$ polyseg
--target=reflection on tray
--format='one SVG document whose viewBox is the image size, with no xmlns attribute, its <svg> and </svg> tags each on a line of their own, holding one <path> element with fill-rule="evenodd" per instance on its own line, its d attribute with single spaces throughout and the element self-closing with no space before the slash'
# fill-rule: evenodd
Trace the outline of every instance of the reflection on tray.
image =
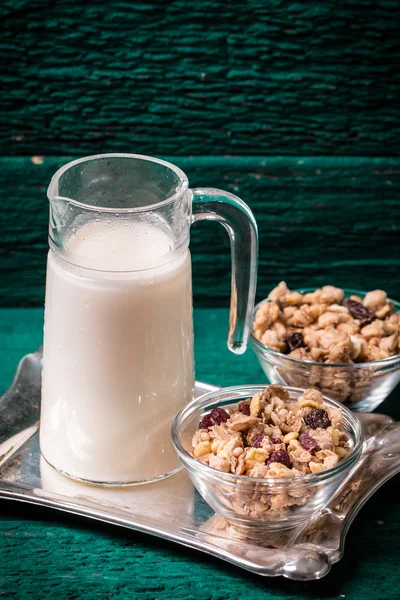
<svg viewBox="0 0 400 600">
<path fill-rule="evenodd" d="M 48 465 L 40 455 L 37 423 L 40 394 L 40 354 L 35 353 L 27 356 L 22 360 L 12 386 L 0 400 L 0 482 L 0 497 L 38 504 L 149 533 L 202 551 L 264 576 L 282 575 L 291 579 L 310 580 L 324 576 L 343 554 L 344 538 L 353 519 L 361 507 L 380 485 L 400 470 L 400 425 L 385 415 L 359 414 L 364 427 L 366 440 L 361 458 L 325 508 L 310 521 L 304 529 L 271 535 L 264 532 L 262 536 L 235 528 L 213 512 L 193 487 L 186 472 L 182 471 L 164 480 L 142 486 L 115 488 L 89 485 L 66 478 Z M 209 391 L 211 386 L 197 385 L 197 392 Z"/>
</svg>

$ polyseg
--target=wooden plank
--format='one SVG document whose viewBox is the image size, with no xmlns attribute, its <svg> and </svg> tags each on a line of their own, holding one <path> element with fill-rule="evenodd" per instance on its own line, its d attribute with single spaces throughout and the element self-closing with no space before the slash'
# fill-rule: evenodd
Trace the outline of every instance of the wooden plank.
<svg viewBox="0 0 400 600">
<path fill-rule="evenodd" d="M 387 290 L 393 297 L 400 298 L 400 283 L 398 277 L 400 262 L 400 205 L 398 201 L 400 185 L 400 159 L 305 158 L 227 158 L 201 157 L 192 159 L 176 158 L 171 159 L 186 171 L 193 186 L 201 185 L 216 186 L 236 193 L 250 205 L 258 222 L 260 234 L 260 263 L 258 293 L 260 300 L 280 279 L 286 279 L 291 286 L 316 286 L 329 282 L 361 289 L 380 287 Z M 40 159 L 24 158 L 0 158 L 0 177 L 2 225 L 0 247 L 0 271 L 1 291 L 0 306 L 36 306 L 43 303 L 44 292 L 48 210 L 45 190 L 51 176 L 69 158 L 51 157 Z M 218 224 L 200 223 L 192 228 L 191 244 L 193 263 L 195 300 L 198 305 L 227 305 L 230 288 L 230 263 L 228 237 Z"/>
<path fill-rule="evenodd" d="M 398 495 L 399 476 L 383 486 L 368 502 L 356 519 L 349 532 L 344 557 L 324 580 L 307 583 L 291 582 L 281 578 L 263 579 L 195 551 L 151 537 L 37 507 L 3 501 L 0 505 L 0 597 L 20 599 L 40 599 L 123 600 L 127 598 L 146 600 L 226 600 L 317 600 L 346 598 L 352 600 L 399 600 L 399 550 L 398 545 L 400 514 Z M 262 382 L 264 378 L 253 354 L 249 352 L 238 358 L 225 348 L 227 310 L 195 310 L 196 366 L 197 376 L 211 382 L 228 385 Z M 42 310 L 16 310 L 2 309 L 0 313 L 0 342 L 6 341 L 6 346 L 0 346 L 0 388 L 4 389 L 20 355 L 35 348 L 42 335 Z M 384 403 L 384 411 L 399 419 L 399 398 L 396 402 Z"/>
<path fill-rule="evenodd" d="M 2 68 L 3 108 L 0 126 L 0 150 L 3 155 L 45 154 L 62 155 L 95 153 L 101 151 L 129 151 L 164 155 L 251 154 L 398 156 L 400 148 L 400 117 L 397 100 L 400 92 L 397 0 L 327 0 L 322 3 L 308 1 L 291 3 L 279 0 L 273 2 L 208 0 L 193 3 L 188 0 L 144 0 L 139 2 L 63 0 L 59 2 L 8 0 L 3 5 Z"/>
</svg>

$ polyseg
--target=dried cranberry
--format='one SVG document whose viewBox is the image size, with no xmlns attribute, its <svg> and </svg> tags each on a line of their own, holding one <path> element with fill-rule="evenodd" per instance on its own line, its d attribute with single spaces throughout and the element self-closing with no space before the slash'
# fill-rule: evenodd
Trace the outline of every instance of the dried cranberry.
<svg viewBox="0 0 400 600">
<path fill-rule="evenodd" d="M 243 401 L 239 402 L 239 411 L 243 413 L 245 415 L 250 416 L 250 403 L 247 401 Z"/>
<path fill-rule="evenodd" d="M 219 425 L 222 423 L 226 422 L 230 418 L 229 413 L 222 408 L 215 408 L 210 412 L 211 416 L 216 424 Z"/>
<path fill-rule="evenodd" d="M 347 307 L 350 313 L 355 319 L 359 319 L 361 322 L 361 326 L 365 326 L 373 321 L 377 318 L 375 314 L 369 310 L 362 304 L 349 298 L 348 298 L 343 301 L 343 305 Z"/>
<path fill-rule="evenodd" d="M 294 333 L 289 333 L 285 338 L 285 342 L 286 342 L 288 346 L 290 351 L 303 347 L 305 347 L 305 344 L 303 334 L 300 332 L 292 332 Z"/>
<path fill-rule="evenodd" d="M 331 425 L 331 424 L 326 411 L 322 409 L 313 409 L 310 414 L 304 417 L 304 421 L 306 425 L 313 429 L 321 428 L 325 429 Z"/>
<path fill-rule="evenodd" d="M 281 444 L 282 442 L 280 438 L 272 437 L 270 439 L 273 444 Z"/>
<path fill-rule="evenodd" d="M 284 465 L 289 468 L 293 467 L 292 466 L 288 453 L 284 450 L 278 450 L 274 452 L 273 452 L 269 459 L 266 462 L 267 466 L 268 465 L 274 462 L 280 463 Z"/>
<path fill-rule="evenodd" d="M 315 452 L 320 451 L 321 449 L 318 444 L 316 440 L 310 435 L 308 431 L 305 431 L 300 435 L 299 439 L 300 443 L 304 449 L 312 453 Z"/>
<path fill-rule="evenodd" d="M 200 423 L 200 428 L 206 429 L 213 426 L 215 424 L 211 414 L 206 414 L 202 419 Z"/>
<path fill-rule="evenodd" d="M 203 417 L 200 423 L 200 427 L 205 429 L 226 422 L 230 417 L 228 413 L 224 409 L 220 408 L 214 408 L 211 412 Z"/>
<path fill-rule="evenodd" d="M 262 435 L 257 435 L 253 438 L 252 442 L 252 446 L 256 448 L 258 448 L 262 447 L 262 443 L 264 439 L 264 436 Z"/>
</svg>

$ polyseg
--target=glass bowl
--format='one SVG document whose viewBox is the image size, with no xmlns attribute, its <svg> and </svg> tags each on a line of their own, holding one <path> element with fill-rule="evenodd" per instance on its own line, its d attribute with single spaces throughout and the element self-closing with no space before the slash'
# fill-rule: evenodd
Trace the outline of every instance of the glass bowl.
<svg viewBox="0 0 400 600">
<path fill-rule="evenodd" d="M 234 406 L 239 400 L 246 399 L 264 389 L 266 385 L 252 385 L 225 388 L 208 394 L 191 402 L 177 414 L 172 425 L 172 440 L 175 451 L 195 487 L 208 504 L 218 513 L 235 526 L 241 528 L 265 529 L 270 531 L 285 530 L 298 526 L 312 517 L 329 499 L 337 487 L 360 456 L 363 442 L 363 430 L 358 418 L 349 410 L 338 403 L 325 397 L 324 401 L 328 406 L 341 407 L 343 411 L 343 426 L 348 435 L 351 449 L 349 455 L 335 466 L 320 472 L 297 477 L 283 478 L 256 478 L 231 474 L 216 470 L 200 462 L 190 454 L 192 437 L 203 416 L 214 408 Z M 292 400 L 296 400 L 304 391 L 298 388 L 286 388 Z"/>
<path fill-rule="evenodd" d="M 252 331 L 249 340 L 250 346 L 255 353 L 270 383 L 308 388 L 313 387 L 342 403 L 348 403 L 351 410 L 370 412 L 382 403 L 400 381 L 400 354 L 373 362 L 349 364 L 336 364 L 307 361 L 290 357 L 269 348 L 256 339 Z M 345 297 L 353 295 L 364 297 L 367 292 L 349 289 L 344 289 Z M 400 303 L 392 300 L 396 313 L 400 308 Z M 253 317 L 253 323 L 258 306 L 269 300 L 266 299 L 256 305 Z M 295 290 L 304 293 L 312 292 L 315 288 Z"/>
</svg>

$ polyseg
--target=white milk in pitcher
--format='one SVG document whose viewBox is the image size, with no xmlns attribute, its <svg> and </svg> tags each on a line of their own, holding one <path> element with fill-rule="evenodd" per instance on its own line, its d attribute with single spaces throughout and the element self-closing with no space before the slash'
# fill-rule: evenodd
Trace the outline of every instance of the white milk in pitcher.
<svg viewBox="0 0 400 600">
<path fill-rule="evenodd" d="M 79 256 L 79 264 L 87 268 L 76 267 L 50 252 L 48 256 L 40 445 L 43 455 L 51 465 L 73 477 L 99 482 L 138 482 L 152 479 L 175 470 L 178 466 L 170 441 L 170 428 L 173 417 L 191 399 L 194 382 L 191 277 L 191 259 L 188 251 L 172 261 L 168 259 L 173 243 L 167 232 L 152 224 L 141 222 L 128 223 L 116 221 L 111 224 L 93 222 L 82 227 L 65 243 L 68 251 Z"/>
</svg>

